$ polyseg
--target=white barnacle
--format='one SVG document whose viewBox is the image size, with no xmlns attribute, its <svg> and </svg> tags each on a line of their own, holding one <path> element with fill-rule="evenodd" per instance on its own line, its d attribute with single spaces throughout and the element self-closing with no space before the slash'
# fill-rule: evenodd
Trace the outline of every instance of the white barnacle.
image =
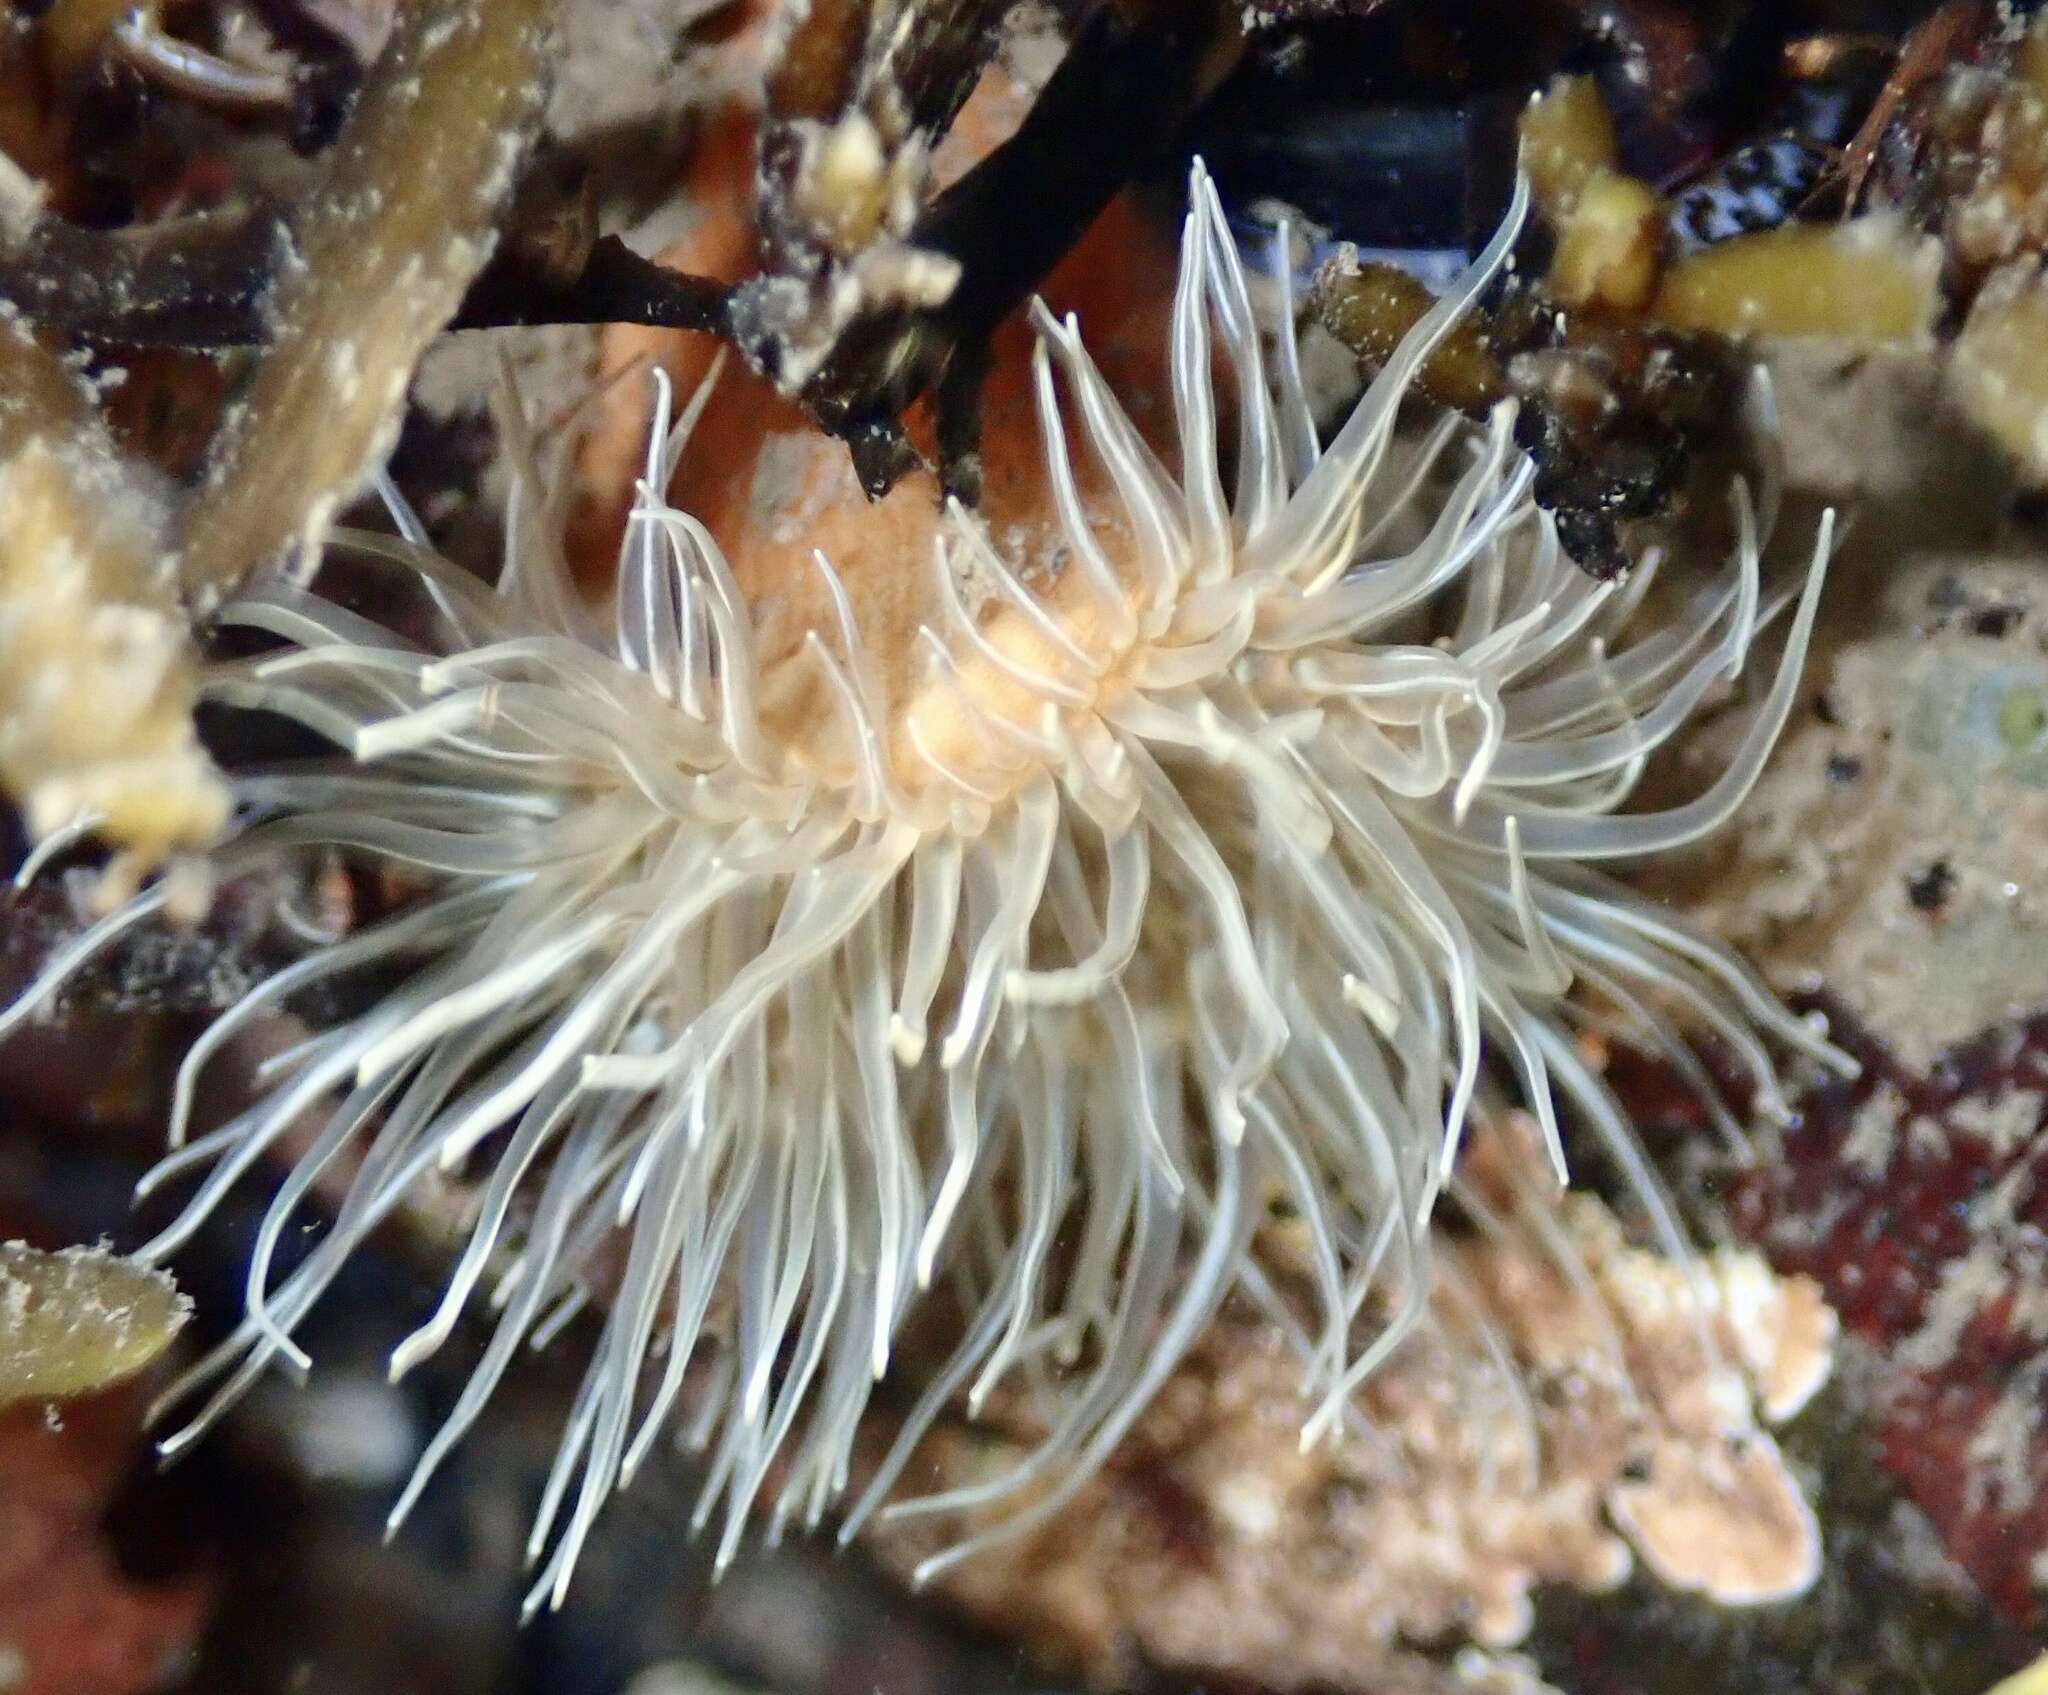
<svg viewBox="0 0 2048 1695">
<path fill-rule="evenodd" d="M 1576 977 L 1680 1055 L 1667 1012 L 1705 1021 L 1778 1099 L 1764 1039 L 1838 1058 L 1739 964 L 1593 867 L 1690 843 L 1730 816 L 1786 718 L 1823 581 L 1826 524 L 1801 582 L 1767 589 L 1746 504 L 1735 556 L 1638 631 L 1647 563 L 1627 589 L 1592 582 L 1562 554 L 1504 410 L 1483 427 L 1447 420 L 1414 456 L 1393 451 L 1397 408 L 1427 353 L 1505 262 L 1525 201 L 1323 446 L 1309 418 L 1287 333 L 1270 358 L 1213 188 L 1197 168 L 1170 316 L 1170 467 L 1123 409 L 1069 322 L 1040 312 L 1031 381 L 1056 569 L 1014 559 L 974 514 L 946 512 L 931 555 L 890 560 L 886 593 L 864 593 L 822 551 L 775 640 L 713 533 L 663 494 L 704 393 L 671 429 L 664 395 L 624 552 L 615 628 L 600 629 L 567 582 L 554 499 L 520 417 L 505 420 L 523 480 L 495 593 L 433 555 L 422 533 L 338 538 L 418 579 L 441 623 L 431 652 L 289 583 L 252 588 L 221 614 L 287 645 L 213 674 L 212 695 L 298 719 L 354 757 L 323 770 L 244 775 L 224 869 L 315 845 L 392 861 L 428 885 L 417 903 L 282 970 L 214 1025 L 183 1066 L 166 1175 L 204 1173 L 184 1212 L 145 1252 L 165 1257 L 318 1105 L 322 1127 L 289 1167 L 253 1251 L 241 1326 L 171 1390 L 192 1439 L 274 1364 L 304 1364 L 292 1334 L 351 1251 L 432 1171 L 461 1166 L 477 1181 L 476 1219 L 435 1317 L 394 1354 L 400 1372 L 439 1349 L 490 1277 L 497 1329 L 392 1515 L 396 1523 L 484 1407 L 517 1350 L 587 1302 L 594 1250 L 612 1242 L 601 1330 L 534 1529 L 535 1603 L 560 1598 L 597 1511 L 670 1427 L 693 1367 L 708 1385 L 688 1433 L 709 1451 L 700 1523 L 719 1513 L 728 1558 L 776 1463 L 768 1522 L 814 1524 L 847 1492 L 856 1427 L 907 1313 L 941 1274 L 963 1295 L 963 1332 L 841 1525 L 849 1536 L 871 1513 L 1010 1507 L 990 1535 L 1044 1521 L 1106 1455 L 1232 1290 L 1267 1309 L 1301 1355 L 1308 1441 L 1341 1425 L 1353 1388 L 1425 1314 L 1430 1221 L 1485 1066 L 1520 1090 L 1562 1170 L 1554 1091 L 1636 1179 L 1667 1251 L 1686 1250 L 1624 1120 L 1570 1038 L 1565 996 Z M 398 986 L 301 1048 L 254 1106 L 186 1145 L 194 1079 L 234 1029 L 317 982 L 374 965 Z M 931 1419 L 1017 1373 L 1046 1385 L 1048 1436 L 1016 1469 L 939 1498 L 882 1505 Z M 1788 609 L 1784 654 L 1728 769 L 1697 799 L 1661 812 L 1621 811 L 1645 762 Z M 1306 1221 L 1316 1311 L 1284 1298 L 1253 1238 L 1275 1195 Z M 159 905 L 148 890 L 57 958 L 0 1023 L 27 1017 L 78 963 Z M 277 1276 L 276 1247 L 331 1167 L 346 1191 L 310 1252 Z"/>
</svg>

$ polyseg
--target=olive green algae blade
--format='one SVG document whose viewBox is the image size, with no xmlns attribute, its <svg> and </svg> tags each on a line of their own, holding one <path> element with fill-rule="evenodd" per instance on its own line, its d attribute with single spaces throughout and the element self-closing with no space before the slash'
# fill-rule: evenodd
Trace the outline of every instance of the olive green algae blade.
<svg viewBox="0 0 2048 1695">
<path fill-rule="evenodd" d="M 168 1274 L 121 1257 L 104 1247 L 74 1247 L 48 1253 L 18 1241 L 0 1244 L 0 1408 L 27 1400 L 58 1399 L 103 1388 L 141 1369 L 160 1354 L 185 1324 L 191 1309 L 190 1299 L 178 1292 Z"/>
<path fill-rule="evenodd" d="M 494 245 L 497 223 L 540 115 L 555 0 L 418 0 L 406 6 L 291 233 L 292 247 L 265 302 L 275 335 L 216 438 L 207 474 L 184 518 L 179 576 L 201 613 L 255 568 L 293 546 L 317 548 L 337 507 L 357 494 L 395 442 L 408 383 L 420 354 L 453 316 Z"/>
</svg>

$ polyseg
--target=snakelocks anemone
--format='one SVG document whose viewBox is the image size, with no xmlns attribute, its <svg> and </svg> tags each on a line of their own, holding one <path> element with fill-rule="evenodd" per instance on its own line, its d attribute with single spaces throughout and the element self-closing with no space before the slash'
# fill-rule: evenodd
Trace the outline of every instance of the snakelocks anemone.
<svg viewBox="0 0 2048 1695">
<path fill-rule="evenodd" d="M 1028 1460 L 950 1503 L 1011 1509 L 988 1535 L 1040 1523 L 1104 1457 L 1230 1292 L 1269 1310 L 1301 1355 L 1306 1442 L 1342 1428 L 1354 1388 L 1425 1315 L 1431 1217 L 1484 1074 L 1524 1096 L 1563 1175 L 1554 1095 L 1631 1178 L 1665 1250 L 1684 1257 L 1680 1228 L 1565 1020 L 1575 977 L 1652 1042 L 1685 1055 L 1668 1016 L 1699 1022 L 1779 1101 L 1766 1042 L 1835 1057 L 1740 965 L 1593 868 L 1689 843 L 1730 816 L 1791 709 L 1830 545 L 1825 521 L 1801 582 L 1761 584 L 1760 530 L 1738 491 L 1733 562 L 1645 606 L 1652 560 L 1624 587 L 1594 582 L 1562 554 L 1504 410 L 1397 442 L 1396 410 L 1427 353 L 1505 263 L 1527 200 L 1320 445 L 1288 332 L 1266 344 L 1214 189 L 1197 167 L 1169 321 L 1168 382 L 1148 415 L 1125 410 L 1067 321 L 1038 310 L 1030 367 L 1038 528 L 947 509 L 924 550 L 853 570 L 817 551 L 801 583 L 747 584 L 706 525 L 665 498 L 708 382 L 672 424 L 664 393 L 625 541 L 615 624 L 603 629 L 576 597 L 560 555 L 562 498 L 514 417 L 508 452 L 522 471 L 495 593 L 436 556 L 401 506 L 399 536 L 340 536 L 423 587 L 439 626 L 430 652 L 301 587 L 263 585 L 220 613 L 285 645 L 215 669 L 211 696 L 297 719 L 353 760 L 243 777 L 222 871 L 317 847 L 402 866 L 427 888 L 414 904 L 277 972 L 200 1038 L 178 1077 L 172 1153 L 151 1181 L 203 1172 L 188 1205 L 143 1254 L 172 1255 L 237 1183 L 289 1143 L 294 1153 L 253 1248 L 240 1327 L 171 1389 L 189 1442 L 272 1366 L 308 1364 L 292 1335 L 354 1247 L 436 1170 L 471 1176 L 475 1219 L 435 1317 L 395 1351 L 394 1373 L 434 1353 L 471 1306 L 496 1305 L 495 1334 L 393 1513 L 396 1522 L 485 1406 L 515 1353 L 596 1296 L 605 1317 L 534 1528 L 535 1604 L 560 1597 L 599 1509 L 672 1427 L 703 1445 L 726 1558 L 758 1501 L 772 1528 L 815 1522 L 847 1492 L 856 1427 L 906 1316 L 938 1281 L 961 1312 L 959 1338 L 842 1522 L 848 1535 L 888 1495 L 920 1431 L 958 1398 L 971 1410 L 1013 1373 L 1044 1386 L 1049 1434 Z M 254 1106 L 187 1143 L 195 1080 L 233 1032 L 320 982 L 371 969 L 397 986 L 293 1052 Z M 1645 763 L 1778 621 L 1784 653 L 1732 760 L 1704 793 L 1662 812 L 1620 811 Z M 166 897 L 149 889 L 71 943 L 0 1021 L 11 1028 Z M 1260 1260 L 1254 1232 L 1277 1200 L 1306 1225 L 1313 1297 L 1304 1304 Z M 277 1270 L 319 1183 L 342 1197 L 311 1247 Z"/>
</svg>

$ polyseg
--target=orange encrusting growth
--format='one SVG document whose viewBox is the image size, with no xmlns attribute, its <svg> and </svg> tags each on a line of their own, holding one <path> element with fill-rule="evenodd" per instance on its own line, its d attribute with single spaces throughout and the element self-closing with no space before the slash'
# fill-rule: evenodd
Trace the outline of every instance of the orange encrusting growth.
<svg viewBox="0 0 2048 1695">
<path fill-rule="evenodd" d="M 591 423 L 578 451 L 578 492 L 566 539 L 567 554 L 586 593 L 599 599 L 610 592 L 621 536 L 645 454 L 647 388 L 643 372 L 664 371 L 683 394 L 691 391 L 708 372 L 721 346 L 713 337 L 646 325 L 609 325 L 599 338 Z M 736 282 L 753 268 L 756 240 L 747 196 L 754 169 L 754 109 L 736 98 L 712 114 L 698 139 L 692 162 L 691 202 L 698 212 L 688 229 L 655 256 L 663 265 L 721 282 Z"/>
</svg>

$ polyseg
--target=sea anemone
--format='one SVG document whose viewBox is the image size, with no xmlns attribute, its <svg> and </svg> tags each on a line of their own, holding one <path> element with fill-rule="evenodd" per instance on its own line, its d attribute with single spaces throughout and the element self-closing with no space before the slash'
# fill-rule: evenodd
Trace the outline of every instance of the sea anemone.
<svg viewBox="0 0 2048 1695">
<path fill-rule="evenodd" d="M 1317 440 L 1287 325 L 1268 348 L 1215 190 L 1197 167 L 1170 316 L 1169 470 L 1065 322 L 1038 308 L 1031 364 L 1044 528 L 1022 540 L 952 506 L 928 555 L 889 558 L 856 581 L 819 551 L 809 584 L 746 590 L 709 529 L 665 497 L 709 382 L 672 425 L 664 392 L 624 547 L 615 628 L 602 630 L 574 592 L 559 546 L 565 500 L 515 409 L 503 421 L 518 481 L 495 593 L 437 556 L 399 503 L 399 537 L 346 533 L 336 544 L 394 565 L 430 596 L 439 632 L 431 651 L 289 582 L 251 588 L 219 615 L 285 646 L 215 668 L 209 695 L 308 725 L 354 762 L 243 775 L 223 871 L 316 847 L 378 858 L 426 885 L 418 901 L 274 974 L 205 1032 L 177 1077 L 172 1153 L 150 1180 L 206 1173 L 143 1259 L 173 1254 L 250 1169 L 288 1146 L 293 1157 L 252 1247 L 240 1326 L 169 1391 L 207 1399 L 167 1447 L 187 1444 L 273 1364 L 307 1365 L 292 1334 L 354 1248 L 436 1170 L 475 1178 L 474 1220 L 437 1313 L 392 1356 L 398 1374 L 443 1346 L 489 1273 L 497 1329 L 393 1512 L 394 1525 L 486 1404 L 513 1356 L 598 1295 L 605 1316 L 533 1529 L 534 1603 L 560 1598 L 598 1509 L 676 1422 L 709 1453 L 699 1524 L 722 1509 L 725 1559 L 770 1479 L 769 1524 L 814 1523 L 847 1491 L 857 1425 L 907 1314 L 941 1280 L 959 1304 L 961 1333 L 843 1522 L 848 1535 L 886 1497 L 921 1430 L 958 1396 L 972 1409 L 1013 1373 L 1043 1384 L 1054 1414 L 1030 1459 L 945 1504 L 1014 1507 L 994 1534 L 1043 1521 L 1109 1451 L 1231 1290 L 1267 1309 L 1302 1357 L 1310 1441 L 1342 1425 L 1353 1389 L 1425 1314 L 1430 1222 L 1484 1070 L 1519 1090 L 1563 1172 L 1553 1086 L 1632 1179 L 1668 1252 L 1684 1239 L 1623 1119 L 1571 1036 L 1563 997 L 1576 976 L 1679 1056 L 1665 1009 L 1700 1020 L 1778 1101 L 1765 1036 L 1825 1059 L 1834 1051 L 1735 961 L 1589 867 L 1688 844 L 1730 816 L 1787 717 L 1823 582 L 1828 523 L 1800 584 L 1762 587 L 1757 524 L 1738 491 L 1733 565 L 1673 590 L 1653 632 L 1609 648 L 1658 573 L 1597 584 L 1564 556 L 1503 407 L 1482 427 L 1447 417 L 1412 452 L 1395 419 L 1418 366 L 1506 262 L 1527 201 L 1401 347 L 1326 446 Z M 372 968 L 397 986 L 291 1052 L 255 1105 L 187 1144 L 195 1078 L 232 1033 L 318 983 Z M 1651 753 L 1742 666 L 1756 631 L 1791 607 L 1783 658 L 1729 766 L 1698 798 L 1656 813 L 1619 812 Z M 149 889 L 69 944 L 0 1021 L 4 1033 L 165 898 Z M 1276 1200 L 1304 1222 L 1314 1299 L 1284 1293 L 1253 1238 Z M 342 1194 L 325 1232 L 280 1276 L 279 1252 L 323 1181 Z"/>
</svg>

